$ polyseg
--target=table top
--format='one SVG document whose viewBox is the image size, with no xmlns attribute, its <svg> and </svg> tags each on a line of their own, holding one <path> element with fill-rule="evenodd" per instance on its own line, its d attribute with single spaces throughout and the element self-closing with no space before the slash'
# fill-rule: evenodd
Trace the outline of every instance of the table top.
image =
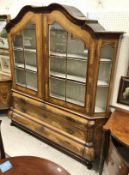
<svg viewBox="0 0 129 175">
<path fill-rule="evenodd" d="M 2 173 L 0 169 L 0 175 L 70 175 L 65 169 L 53 162 L 46 159 L 41 158 L 32 156 L 20 156 L 16 157 L 12 157 L 0 160 L 0 165 L 8 160 L 9 160 L 12 165 L 12 168 L 11 168 L 7 171 L 3 173 Z"/>
<path fill-rule="evenodd" d="M 129 147 L 129 114 L 128 112 L 118 111 L 117 110 L 113 112 L 110 118 L 106 124 L 104 125 L 103 129 L 105 130 L 109 130 L 114 137 L 119 141 L 128 147 Z"/>
<path fill-rule="evenodd" d="M 11 81 L 11 77 L 3 74 L 0 74 L 0 82 L 2 82 Z"/>
</svg>

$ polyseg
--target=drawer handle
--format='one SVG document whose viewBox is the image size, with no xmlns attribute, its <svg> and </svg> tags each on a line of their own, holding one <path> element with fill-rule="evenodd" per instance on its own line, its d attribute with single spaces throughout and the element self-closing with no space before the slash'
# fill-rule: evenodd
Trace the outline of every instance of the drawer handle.
<svg viewBox="0 0 129 175">
<path fill-rule="evenodd" d="M 75 122 L 76 124 L 76 121 L 72 118 L 65 116 L 68 121 Z"/>
<path fill-rule="evenodd" d="M 47 115 L 43 115 L 43 116 L 46 120 L 48 117 Z"/>
<path fill-rule="evenodd" d="M 7 94 L 2 94 L 2 98 L 5 99 L 7 98 Z"/>
<path fill-rule="evenodd" d="M 68 128 L 66 129 L 69 134 L 74 134 L 74 131 L 72 129 Z"/>
</svg>

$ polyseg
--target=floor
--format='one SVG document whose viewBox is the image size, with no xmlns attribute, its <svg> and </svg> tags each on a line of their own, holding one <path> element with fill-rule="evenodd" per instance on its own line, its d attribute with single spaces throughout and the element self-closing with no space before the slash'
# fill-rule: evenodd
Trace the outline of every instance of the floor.
<svg viewBox="0 0 129 175">
<path fill-rule="evenodd" d="M 10 120 L 7 116 L 7 115 L 3 113 L 2 115 L 0 112 L 0 119 L 2 119 L 1 129 L 2 133 L 3 140 L 6 154 L 10 156 L 29 155 L 36 156 L 48 159 L 60 165 L 68 171 L 72 175 L 98 175 L 98 173 L 96 170 L 92 169 L 93 170 L 88 170 L 86 166 L 85 166 L 79 162 L 61 152 L 45 143 L 30 135 L 18 128 L 14 126 L 10 126 Z"/>
</svg>

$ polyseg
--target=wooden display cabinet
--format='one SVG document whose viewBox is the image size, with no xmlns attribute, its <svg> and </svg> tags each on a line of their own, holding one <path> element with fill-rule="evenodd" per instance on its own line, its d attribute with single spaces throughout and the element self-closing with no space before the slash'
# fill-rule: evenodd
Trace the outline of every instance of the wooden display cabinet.
<svg viewBox="0 0 129 175">
<path fill-rule="evenodd" d="M 119 39 L 122 33 L 120 32 L 107 32 L 96 20 L 89 20 L 78 10 L 73 7 L 56 4 L 52 4 L 47 7 L 38 7 L 24 6 L 16 18 L 10 21 L 10 23 L 5 27 L 8 32 L 9 43 L 11 58 L 11 70 L 13 78 L 13 87 L 12 91 L 13 99 L 13 106 L 11 110 L 10 115 L 12 122 L 27 130 L 78 159 L 86 162 L 89 168 L 95 157 L 99 156 L 102 136 L 102 127 L 110 113 L 109 107 L 116 57 Z"/>
</svg>

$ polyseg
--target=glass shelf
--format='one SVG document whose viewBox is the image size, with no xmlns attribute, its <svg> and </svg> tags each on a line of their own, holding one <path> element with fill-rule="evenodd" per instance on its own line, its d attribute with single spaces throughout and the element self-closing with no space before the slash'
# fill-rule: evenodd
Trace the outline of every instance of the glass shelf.
<svg viewBox="0 0 129 175">
<path fill-rule="evenodd" d="M 75 59 L 79 59 L 86 60 L 89 58 L 87 56 L 83 56 L 76 54 L 69 54 L 65 55 L 67 54 L 65 53 L 54 52 L 50 51 L 49 54 L 51 56 L 65 57 L 67 56 L 67 57 Z"/>
<path fill-rule="evenodd" d="M 104 87 L 108 87 L 109 85 L 106 81 L 98 80 L 97 85 L 98 86 Z"/>
<path fill-rule="evenodd" d="M 65 101 L 65 97 L 63 97 L 63 96 L 52 93 L 50 93 L 50 96 L 61 100 Z"/>
<path fill-rule="evenodd" d="M 67 78 L 66 75 L 66 74 L 58 72 L 52 72 L 51 70 L 50 75 L 52 76 L 61 78 L 71 80 L 78 82 L 80 82 L 85 83 L 86 81 L 86 77 L 81 77 L 67 74 Z"/>
<path fill-rule="evenodd" d="M 20 63 L 15 63 L 15 67 L 20 68 L 24 68 L 24 64 Z"/>
<path fill-rule="evenodd" d="M 51 71 L 50 74 L 52 76 L 60 78 L 66 78 L 66 74 L 64 73 L 57 72 Z"/>
<path fill-rule="evenodd" d="M 26 70 L 31 70 L 29 71 L 37 72 L 37 67 L 32 66 L 28 65 L 24 66 L 26 67 Z"/>
<path fill-rule="evenodd" d="M 100 58 L 101 63 L 102 62 L 106 62 L 104 63 L 108 62 L 106 63 L 113 61 L 111 59 L 105 58 Z"/>
<path fill-rule="evenodd" d="M 105 109 L 101 108 L 102 107 L 95 106 L 95 111 L 96 113 L 105 112 Z"/>
<path fill-rule="evenodd" d="M 49 51 L 49 55 L 51 56 L 64 57 L 66 58 L 66 53 L 61 53 L 57 52 Z"/>
</svg>

